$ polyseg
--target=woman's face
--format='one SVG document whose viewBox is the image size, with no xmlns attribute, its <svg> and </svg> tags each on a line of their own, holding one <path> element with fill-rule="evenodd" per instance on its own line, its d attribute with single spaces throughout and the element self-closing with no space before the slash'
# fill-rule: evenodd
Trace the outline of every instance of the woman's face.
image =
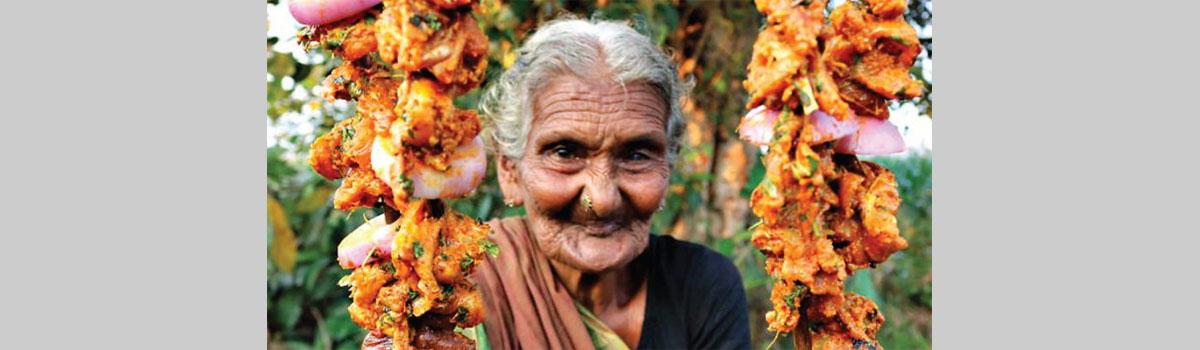
<svg viewBox="0 0 1200 350">
<path fill-rule="evenodd" d="M 499 169 L 501 184 L 507 199 L 526 206 L 528 227 L 543 251 L 552 259 L 586 272 L 599 272 L 626 265 L 647 247 L 651 217 L 662 201 L 669 181 L 670 167 L 667 158 L 667 103 L 646 83 L 622 85 L 607 79 L 582 79 L 568 75 L 551 80 L 543 89 L 533 94 L 533 116 L 523 158 L 516 160 L 501 157 Z"/>
</svg>

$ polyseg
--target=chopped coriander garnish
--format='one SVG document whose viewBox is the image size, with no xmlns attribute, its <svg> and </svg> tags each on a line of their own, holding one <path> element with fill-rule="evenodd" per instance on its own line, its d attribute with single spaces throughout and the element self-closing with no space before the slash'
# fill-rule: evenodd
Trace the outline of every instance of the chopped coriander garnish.
<svg viewBox="0 0 1200 350">
<path fill-rule="evenodd" d="M 420 242 L 414 242 L 413 245 L 413 253 L 414 257 L 419 258 L 421 258 L 424 254 L 424 248 Z"/>
<path fill-rule="evenodd" d="M 429 25 L 429 26 L 433 31 L 437 31 L 441 29 L 441 24 L 437 17 L 433 14 L 432 13 L 427 15 L 426 20 L 426 21 Z"/>
<path fill-rule="evenodd" d="M 341 129 L 342 143 L 347 143 L 353 138 L 355 134 L 355 130 L 351 127 L 350 126 L 346 126 L 342 128 Z"/>
<path fill-rule="evenodd" d="M 466 257 L 465 257 L 461 260 L 459 265 L 460 269 L 465 270 L 469 268 L 474 264 L 474 260 L 472 257 L 468 256 Z"/>
<path fill-rule="evenodd" d="M 495 243 L 489 240 L 485 239 L 480 242 L 483 247 L 488 255 L 495 257 L 499 255 L 500 249 Z"/>
<path fill-rule="evenodd" d="M 807 290 L 806 286 L 798 285 L 793 287 L 793 290 L 786 295 L 784 299 L 787 306 L 794 309 L 798 307 L 798 303 L 801 298 L 801 294 Z"/>
<path fill-rule="evenodd" d="M 397 177 L 397 181 L 400 186 L 404 191 L 408 193 L 412 193 L 413 189 L 413 181 L 407 177 L 400 173 Z"/>
</svg>

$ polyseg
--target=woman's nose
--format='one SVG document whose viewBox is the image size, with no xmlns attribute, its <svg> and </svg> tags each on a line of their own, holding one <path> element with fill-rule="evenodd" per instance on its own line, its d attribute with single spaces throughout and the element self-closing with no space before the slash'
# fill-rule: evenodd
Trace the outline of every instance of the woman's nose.
<svg viewBox="0 0 1200 350">
<path fill-rule="evenodd" d="M 592 212 L 596 216 L 600 218 L 609 218 L 620 215 L 621 206 L 623 205 L 621 195 L 617 185 L 616 180 L 611 172 L 603 171 L 605 172 L 594 172 L 589 178 L 584 190 L 584 196 L 581 196 L 582 204 Z"/>
</svg>

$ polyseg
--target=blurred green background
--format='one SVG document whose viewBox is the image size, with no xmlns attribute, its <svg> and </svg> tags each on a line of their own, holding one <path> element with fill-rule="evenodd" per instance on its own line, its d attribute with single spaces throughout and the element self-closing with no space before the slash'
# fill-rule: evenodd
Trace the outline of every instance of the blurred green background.
<svg viewBox="0 0 1200 350">
<path fill-rule="evenodd" d="M 731 258 L 740 269 L 749 299 L 752 341 L 757 348 L 765 348 L 775 334 L 767 333 L 763 316 L 770 306 L 767 299 L 772 280 L 762 271 L 763 256 L 750 245 L 747 227 L 754 222 L 747 198 L 764 173 L 757 151 L 737 140 L 735 130 L 748 96 L 741 85 L 754 40 L 763 20 L 750 1 L 639 0 L 635 1 L 481 0 L 477 18 L 491 40 L 488 74 L 489 81 L 515 60 L 514 49 L 539 22 L 570 12 L 578 16 L 625 20 L 670 51 L 683 73 L 697 83 L 684 107 L 688 123 L 665 209 L 654 218 L 654 231 L 707 245 Z M 271 349 L 357 349 L 364 332 L 351 322 L 345 309 L 349 302 L 347 290 L 335 284 L 346 273 L 336 264 L 336 246 L 341 237 L 375 214 L 370 208 L 351 212 L 332 210 L 330 197 L 339 183 L 321 178 L 306 165 L 308 146 L 313 139 L 353 112 L 353 105 L 342 101 L 331 103 L 321 100 L 319 84 L 328 71 L 341 62 L 319 51 L 303 52 L 296 43 L 297 24 L 288 15 L 286 0 L 268 0 L 267 76 L 268 250 L 267 284 L 269 344 Z M 889 349 L 930 349 L 932 291 L 931 250 L 932 146 L 932 1 L 911 1 L 906 17 L 918 30 L 925 50 L 912 72 L 927 84 L 925 97 L 892 105 L 892 121 L 899 125 L 911 150 L 900 155 L 871 158 L 895 172 L 904 201 L 899 214 L 900 229 L 911 245 L 874 270 L 862 270 L 850 279 L 847 287 L 878 302 L 887 320 L 878 339 Z M 522 214 L 520 208 L 504 208 L 492 169 L 486 181 L 472 196 L 450 202 L 457 210 L 482 219 Z M 474 107 L 480 89 L 455 100 L 460 107 Z M 775 348 L 790 348 L 791 341 L 781 336 Z"/>
</svg>

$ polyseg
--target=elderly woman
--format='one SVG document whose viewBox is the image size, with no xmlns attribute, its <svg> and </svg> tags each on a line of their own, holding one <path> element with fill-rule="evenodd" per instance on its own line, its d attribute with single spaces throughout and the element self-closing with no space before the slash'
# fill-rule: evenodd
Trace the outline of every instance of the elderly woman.
<svg viewBox="0 0 1200 350">
<path fill-rule="evenodd" d="M 480 105 L 496 155 L 499 180 L 507 205 L 524 205 L 527 216 L 491 221 L 492 238 L 504 252 L 484 265 L 477 277 L 486 303 L 486 340 L 492 348 L 749 348 L 746 301 L 740 275 L 729 259 L 703 246 L 650 233 L 651 219 L 663 204 L 682 126 L 680 99 L 686 91 L 668 57 L 646 37 L 618 22 L 566 19 L 545 23 L 526 41 L 515 64 L 490 86 Z"/>
<path fill-rule="evenodd" d="M 740 275 L 729 259 L 703 246 L 650 233 L 651 219 L 663 204 L 681 131 L 680 99 L 686 92 L 670 59 L 644 36 L 618 22 L 565 19 L 545 23 L 525 43 L 515 64 L 492 83 L 481 101 L 481 110 L 496 160 L 497 171 L 506 204 L 525 207 L 526 216 L 490 221 L 490 239 L 499 245 L 502 253 L 480 265 L 475 276 L 484 301 L 486 319 L 475 333 L 478 348 L 508 349 L 749 348 L 748 312 Z M 364 348 L 385 348 L 389 340 L 367 337 Z"/>
</svg>

